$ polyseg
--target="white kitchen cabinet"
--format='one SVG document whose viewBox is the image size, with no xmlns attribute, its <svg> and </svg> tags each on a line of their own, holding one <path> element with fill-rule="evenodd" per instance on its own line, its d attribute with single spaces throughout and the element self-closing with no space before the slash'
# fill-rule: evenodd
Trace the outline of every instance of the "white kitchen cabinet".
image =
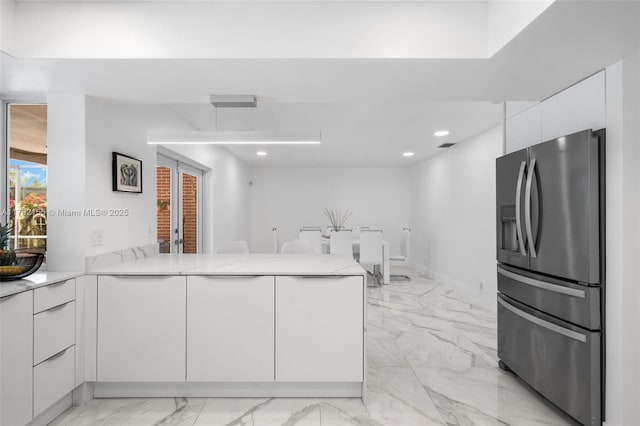
<svg viewBox="0 0 640 426">
<path fill-rule="evenodd" d="M 28 423 L 32 418 L 33 336 L 33 291 L 27 291 L 0 299 L 0 425 L 20 425 Z"/>
<path fill-rule="evenodd" d="M 187 280 L 187 381 L 246 382 L 262 382 L 274 380 L 274 276 L 189 276 Z"/>
<path fill-rule="evenodd" d="M 507 118 L 506 123 L 506 153 L 514 152 L 542 142 L 541 129 L 541 120 L 540 116 L 541 106 L 537 104 L 511 117 Z"/>
<path fill-rule="evenodd" d="M 38 364 L 46 359 L 75 344 L 75 301 L 65 303 L 34 315 L 34 365 Z"/>
<path fill-rule="evenodd" d="M 362 276 L 289 277 L 280 275 L 276 279 L 276 382 L 363 382 L 363 361 L 364 353 L 363 342 L 364 326 L 363 315 L 365 290 Z"/>
<path fill-rule="evenodd" d="M 34 417 L 38 415 L 48 408 L 74 389 L 75 351 L 75 347 L 71 346 L 52 356 L 37 365 L 33 369 L 33 405 Z"/>
<path fill-rule="evenodd" d="M 185 381 L 186 321 L 186 278 L 181 276 L 98 276 L 97 369 L 97 380 L 104 382 L 172 382 Z"/>
<path fill-rule="evenodd" d="M 75 299 L 75 279 L 68 280 L 54 283 L 38 288 L 34 290 L 34 300 L 33 313 L 36 314 L 40 312 L 66 303 Z"/>
</svg>

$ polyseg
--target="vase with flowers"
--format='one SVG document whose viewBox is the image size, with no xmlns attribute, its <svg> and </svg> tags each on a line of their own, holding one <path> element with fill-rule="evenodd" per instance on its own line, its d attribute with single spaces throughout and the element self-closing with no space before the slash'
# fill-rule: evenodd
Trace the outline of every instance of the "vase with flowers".
<svg viewBox="0 0 640 426">
<path fill-rule="evenodd" d="M 344 228 L 347 220 L 351 216 L 353 212 L 347 209 L 343 212 L 339 209 L 331 209 L 325 208 L 324 212 L 331 224 L 331 231 L 337 231 Z"/>
</svg>

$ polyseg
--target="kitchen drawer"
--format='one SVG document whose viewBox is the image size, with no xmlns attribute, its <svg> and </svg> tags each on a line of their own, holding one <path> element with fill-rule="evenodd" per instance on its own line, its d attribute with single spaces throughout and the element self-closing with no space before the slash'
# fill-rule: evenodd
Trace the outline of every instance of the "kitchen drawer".
<svg viewBox="0 0 640 426">
<path fill-rule="evenodd" d="M 37 416 L 64 396 L 73 390 L 74 386 L 74 382 L 75 346 L 71 346 L 44 361 L 35 367 L 33 373 L 33 416 Z"/>
<path fill-rule="evenodd" d="M 591 330 L 601 330 L 600 303 L 601 305 L 600 287 L 590 287 L 552 278 L 506 266 L 497 266 L 498 272 L 497 279 L 499 292 L 511 298 L 519 301 L 535 309 L 542 311 L 579 326 Z"/>
<path fill-rule="evenodd" d="M 75 279 L 71 279 L 66 281 L 63 281 L 38 288 L 34 290 L 34 314 L 65 303 L 75 299 Z"/>
<path fill-rule="evenodd" d="M 540 393 L 577 420 L 586 425 L 601 425 L 601 386 L 602 382 L 601 359 L 601 333 L 591 331 L 575 326 L 543 313 L 502 295 L 498 295 L 498 355 L 503 363 Z"/>
<path fill-rule="evenodd" d="M 71 301 L 34 315 L 34 357 L 33 364 L 36 365 L 55 354 L 68 347 L 74 345 L 75 341 L 75 301 Z"/>
</svg>

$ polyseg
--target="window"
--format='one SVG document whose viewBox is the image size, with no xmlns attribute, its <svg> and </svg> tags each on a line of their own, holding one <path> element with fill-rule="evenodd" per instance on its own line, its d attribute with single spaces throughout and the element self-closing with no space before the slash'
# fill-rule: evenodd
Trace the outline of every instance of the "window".
<svg viewBox="0 0 640 426">
<path fill-rule="evenodd" d="M 25 104 L 9 103 L 7 107 L 7 124 L 8 164 L 8 203 L 7 220 L 11 228 L 11 247 L 17 249 L 26 249 L 46 252 L 47 224 L 47 106 L 42 104 Z"/>
</svg>

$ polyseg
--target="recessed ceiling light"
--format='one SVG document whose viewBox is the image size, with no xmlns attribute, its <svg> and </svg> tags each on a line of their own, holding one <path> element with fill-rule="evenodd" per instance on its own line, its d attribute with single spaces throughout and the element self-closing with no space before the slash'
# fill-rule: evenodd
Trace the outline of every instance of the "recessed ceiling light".
<svg viewBox="0 0 640 426">
<path fill-rule="evenodd" d="M 263 151 L 258 151 L 257 150 L 256 155 L 261 156 L 267 156 L 267 152 Z"/>
<path fill-rule="evenodd" d="M 440 137 L 449 135 L 450 132 L 447 130 L 439 130 L 434 133 L 434 136 Z"/>
<path fill-rule="evenodd" d="M 415 155 L 414 154 L 413 152 L 405 152 L 404 151 L 403 156 L 407 157 L 411 157 Z"/>
</svg>

